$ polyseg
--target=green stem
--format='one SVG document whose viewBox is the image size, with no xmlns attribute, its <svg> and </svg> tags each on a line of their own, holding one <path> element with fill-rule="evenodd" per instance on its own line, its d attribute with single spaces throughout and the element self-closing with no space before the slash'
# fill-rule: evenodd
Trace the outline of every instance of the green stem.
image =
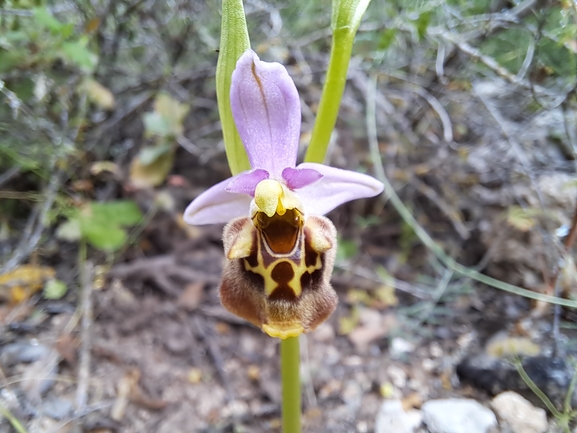
<svg viewBox="0 0 577 433">
<path fill-rule="evenodd" d="M 233 175 L 237 174 L 250 168 L 247 155 L 235 125 L 230 106 L 230 90 L 232 73 L 240 56 L 250 47 L 250 43 L 242 0 L 222 0 L 222 21 L 220 45 L 216 73 L 216 89 L 219 112 L 228 163 Z"/>
<path fill-rule="evenodd" d="M 0 406 L 0 416 L 2 416 L 7 419 L 17 433 L 27 433 L 26 429 L 23 425 L 8 409 L 1 405 Z"/>
<path fill-rule="evenodd" d="M 299 341 L 298 337 L 291 337 L 281 341 L 281 368 L 282 390 L 282 417 L 283 433 L 301 433 L 301 394 L 300 371 L 300 360 Z"/>
<path fill-rule="evenodd" d="M 334 30 L 329 63 L 327 74 L 316 118 L 313 129 L 310 143 L 305 156 L 305 161 L 310 162 L 323 163 L 330 140 L 331 135 L 336 123 L 342 97 L 345 87 L 348 68 L 352 50 L 355 33 L 346 28 Z"/>
</svg>

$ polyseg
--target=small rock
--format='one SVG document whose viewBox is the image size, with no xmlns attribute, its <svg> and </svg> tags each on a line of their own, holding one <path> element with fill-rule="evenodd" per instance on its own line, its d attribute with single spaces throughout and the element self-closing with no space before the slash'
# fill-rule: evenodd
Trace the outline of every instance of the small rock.
<svg viewBox="0 0 577 433">
<path fill-rule="evenodd" d="M 405 371 L 399 367 L 395 365 L 390 365 L 387 369 L 387 374 L 393 385 L 398 389 L 403 389 L 407 382 L 407 375 Z"/>
<path fill-rule="evenodd" d="M 390 350 L 390 354 L 393 359 L 397 359 L 402 356 L 409 353 L 413 352 L 415 349 L 415 345 L 408 341 L 399 337 L 397 337 L 392 339 L 391 344 Z"/>
<path fill-rule="evenodd" d="M 241 418 L 246 415 L 249 411 L 249 404 L 242 400 L 233 400 L 226 405 L 221 412 L 221 416 L 225 418 L 230 418 L 228 417 L 237 418 Z"/>
<path fill-rule="evenodd" d="M 425 403 L 422 407 L 424 422 L 431 433 L 486 433 L 491 428 L 497 425 L 497 420 L 493 412 L 479 403 L 473 400 L 463 399 L 445 399 L 441 400 L 432 400 Z"/>
<path fill-rule="evenodd" d="M 508 391 L 500 394 L 492 400 L 491 405 L 493 409 L 501 420 L 504 425 L 509 428 L 511 433 L 544 433 L 548 427 L 546 412 L 542 409 L 534 407 L 530 402 L 515 392 Z"/>
<path fill-rule="evenodd" d="M 32 420 L 28 426 L 27 433 L 43 433 L 52 430 L 56 431 L 58 428 L 58 421 L 56 421 L 47 417 L 37 417 Z"/>
<path fill-rule="evenodd" d="M 51 397 L 46 399 L 41 403 L 40 410 L 41 413 L 53 419 L 60 420 L 67 416 L 73 412 L 74 408 L 71 402 L 64 398 L 55 397 Z"/>
<path fill-rule="evenodd" d="M 443 350 L 439 344 L 440 343 L 434 342 L 430 345 L 430 352 L 431 356 L 435 358 L 440 358 L 442 355 L 443 357 Z"/>
<path fill-rule="evenodd" d="M 416 410 L 404 411 L 401 400 L 390 400 L 383 403 L 377 416 L 375 429 L 375 433 L 412 433 L 422 424 L 422 415 L 420 411 Z"/>
<path fill-rule="evenodd" d="M 8 367 L 18 363 L 31 363 L 39 360 L 47 356 L 50 351 L 50 348 L 46 346 L 33 341 L 27 342 L 22 341 L 5 345 L 1 350 L 0 362 L 3 366 Z"/>
<path fill-rule="evenodd" d="M 468 357 L 459 363 L 456 368 L 457 375 L 462 382 L 471 384 L 479 388 L 484 389 L 495 395 L 508 390 L 514 391 L 531 401 L 533 405 L 540 406 L 544 403 L 527 387 L 525 382 L 518 373 L 515 365 L 508 360 L 495 358 L 484 353 L 479 355 Z M 536 356 L 523 359 L 522 366 L 526 373 L 540 390 L 557 406 L 563 406 L 575 370 L 570 361 L 564 357 L 558 357 Z M 571 400 L 572 406 L 577 406 L 577 389 L 575 389 Z"/>
<path fill-rule="evenodd" d="M 201 281 L 199 282 L 191 283 L 186 285 L 179 298 L 177 302 L 179 306 L 183 308 L 187 311 L 194 311 L 198 306 L 202 300 L 204 293 L 204 289 L 205 283 Z"/>
</svg>

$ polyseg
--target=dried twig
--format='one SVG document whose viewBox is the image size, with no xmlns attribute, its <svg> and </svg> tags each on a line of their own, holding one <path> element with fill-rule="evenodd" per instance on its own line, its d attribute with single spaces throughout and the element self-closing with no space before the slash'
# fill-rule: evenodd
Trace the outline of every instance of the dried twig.
<svg viewBox="0 0 577 433">
<path fill-rule="evenodd" d="M 410 86 L 410 90 L 414 92 L 423 98 L 431 107 L 438 115 L 441 121 L 443 126 L 444 136 L 444 141 L 448 143 L 453 142 L 453 130 L 452 123 L 449 116 L 447 112 L 439 101 L 432 95 L 426 90 L 422 87 L 414 85 Z"/>
<path fill-rule="evenodd" d="M 79 360 L 78 375 L 78 384 L 76 392 L 76 412 L 83 412 L 86 408 L 88 400 L 87 396 L 90 377 L 90 369 L 92 342 L 93 310 L 92 296 L 93 268 L 92 263 L 85 260 L 85 246 L 81 245 L 79 249 L 84 250 L 84 257 L 79 259 L 81 290 L 81 302 L 79 306 L 79 312 L 81 316 Z"/>
<path fill-rule="evenodd" d="M 517 131 L 510 131 L 506 121 L 497 110 L 479 90 L 478 83 L 474 82 L 473 81 L 472 86 L 475 93 L 499 126 L 505 138 L 512 148 L 517 159 L 523 168 L 532 185 L 536 192 L 541 206 L 541 210 L 545 213 L 545 204 L 540 190 L 538 187 L 531 168 L 526 154 L 520 144 L 513 138 Z"/>
<path fill-rule="evenodd" d="M 161 284 L 163 289 L 168 289 L 169 294 L 175 294 L 170 282 L 167 278 L 171 276 L 177 277 L 189 281 L 203 281 L 208 283 L 217 284 L 220 280 L 220 276 L 216 274 L 211 274 L 192 269 L 178 262 L 176 256 L 172 255 L 163 255 L 149 258 L 141 258 L 128 263 L 124 263 L 116 265 L 109 271 L 108 275 L 113 278 L 117 278 L 124 279 L 132 277 L 137 277 L 140 279 L 152 279 Z M 159 281 L 159 275 L 162 275 Z M 177 293 L 180 294 L 180 288 Z"/>
<path fill-rule="evenodd" d="M 462 221 L 461 214 L 458 210 L 449 205 L 443 198 L 439 197 L 439 194 L 434 189 L 427 185 L 416 176 L 412 176 L 411 181 L 416 184 L 416 188 L 441 210 L 449 220 L 460 237 L 465 240 L 470 237 L 469 231 Z"/>
<path fill-rule="evenodd" d="M 0 186 L 7 182 L 20 173 L 20 167 L 13 167 L 9 169 L 6 172 L 1 175 L 0 176 Z"/>
<path fill-rule="evenodd" d="M 0 274 L 6 273 L 14 269 L 21 264 L 23 260 L 31 254 L 37 246 L 43 232 L 46 227 L 46 218 L 48 213 L 51 209 L 62 181 L 64 172 L 58 171 L 52 175 L 52 176 L 45 195 L 45 199 L 43 203 L 39 203 L 36 208 L 31 214 L 26 227 L 18 245 L 12 256 L 0 270 Z"/>
<path fill-rule="evenodd" d="M 208 328 L 207 322 L 200 320 L 199 316 L 194 316 L 191 323 L 192 331 L 198 333 L 207 346 L 214 363 L 214 366 L 227 394 L 227 400 L 232 401 L 235 399 L 233 390 L 224 368 L 224 363 L 219 345 L 217 344 L 213 335 L 214 331 Z"/>
<path fill-rule="evenodd" d="M 410 334 L 421 326 L 428 318 L 441 299 L 448 287 L 451 279 L 455 273 L 449 269 L 445 269 L 445 271 L 435 290 L 433 294 L 433 298 L 427 307 L 422 315 L 407 331 Z"/>
<path fill-rule="evenodd" d="M 543 196 L 535 178 L 530 163 L 524 150 L 520 144 L 513 138 L 515 134 L 512 130 L 511 132 L 506 122 L 496 108 L 483 96 L 482 92 L 479 91 L 477 83 L 473 82 L 472 85 L 474 91 L 501 129 L 504 136 L 514 152 L 516 158 L 519 162 L 531 184 L 536 194 L 540 204 L 541 212 L 545 215 L 547 210 Z M 541 235 L 547 246 L 548 250 L 552 252 L 554 246 L 550 235 L 544 226 L 545 230 L 541 230 Z"/>
<path fill-rule="evenodd" d="M 386 284 L 396 289 L 420 299 L 430 299 L 430 290 L 426 287 L 403 281 L 392 277 L 388 278 L 383 278 L 370 269 L 348 263 L 336 264 L 337 268 L 357 276 L 379 284 Z M 347 285 L 349 281 L 344 281 L 339 275 L 335 275 L 332 280 L 335 282 L 342 282 Z"/>
</svg>

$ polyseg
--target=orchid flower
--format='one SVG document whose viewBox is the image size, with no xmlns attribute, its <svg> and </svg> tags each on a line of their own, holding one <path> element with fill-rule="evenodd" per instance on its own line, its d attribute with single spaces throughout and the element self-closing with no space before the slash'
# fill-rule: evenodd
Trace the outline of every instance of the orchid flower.
<svg viewBox="0 0 577 433">
<path fill-rule="evenodd" d="M 283 339 L 311 331 L 330 316 L 337 304 L 337 296 L 330 283 L 336 252 L 336 228 L 324 215 L 341 204 L 354 199 L 376 196 L 383 191 L 383 184 L 368 175 L 314 163 L 296 165 L 301 123 L 300 99 L 295 84 L 282 64 L 262 62 L 250 48 L 239 59 L 232 75 L 230 94 L 232 112 L 236 126 L 247 153 L 251 169 L 218 183 L 197 197 L 185 210 L 184 221 L 193 225 L 228 223 L 224 228 L 223 241 L 227 260 L 219 290 L 221 301 L 228 310 L 254 324 L 271 336 Z"/>
</svg>

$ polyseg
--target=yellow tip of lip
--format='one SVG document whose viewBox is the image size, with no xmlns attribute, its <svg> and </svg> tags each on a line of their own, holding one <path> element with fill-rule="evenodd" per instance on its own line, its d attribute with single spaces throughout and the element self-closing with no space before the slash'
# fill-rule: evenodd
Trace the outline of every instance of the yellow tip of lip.
<svg viewBox="0 0 577 433">
<path fill-rule="evenodd" d="M 297 337 L 304 332 L 304 328 L 299 324 L 292 324 L 287 327 L 279 327 L 278 325 L 274 325 L 262 324 L 262 330 L 270 336 L 276 338 L 282 339 L 283 340 L 292 337 Z"/>
</svg>

